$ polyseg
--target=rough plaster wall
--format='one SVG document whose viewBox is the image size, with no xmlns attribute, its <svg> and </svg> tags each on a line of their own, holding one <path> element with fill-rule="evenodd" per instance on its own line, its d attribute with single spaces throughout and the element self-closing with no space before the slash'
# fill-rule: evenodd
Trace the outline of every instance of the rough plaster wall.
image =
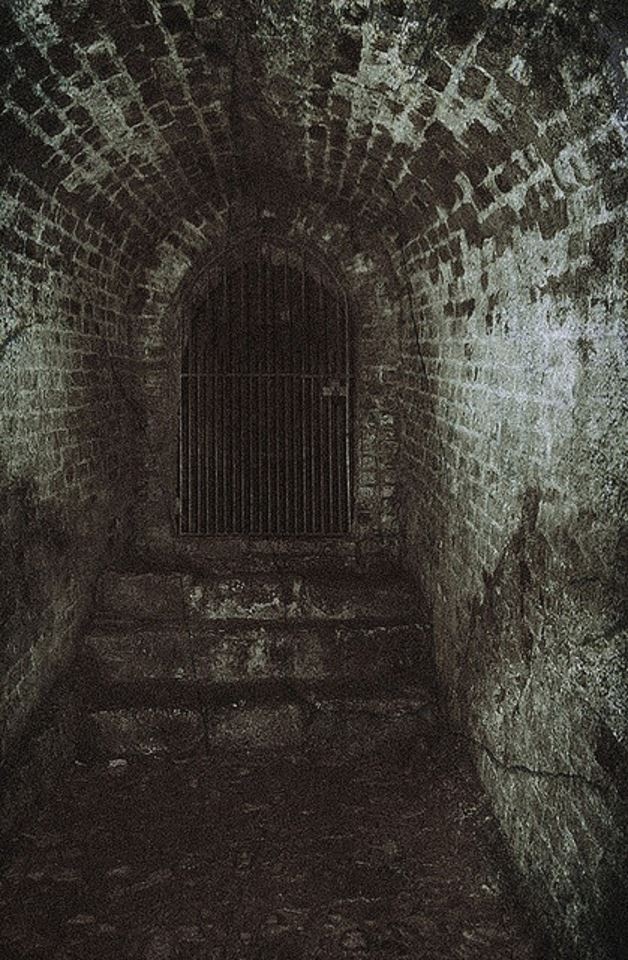
<svg viewBox="0 0 628 960">
<path fill-rule="evenodd" d="M 406 304 L 402 399 L 403 490 L 402 523 L 405 563 L 418 574 L 432 606 L 436 662 L 447 707 L 472 740 L 479 768 L 516 859 L 567 956 L 618 959 L 625 949 L 627 736 L 628 662 L 626 555 L 625 208 L 614 184 L 623 140 L 618 116 L 603 120 L 605 101 L 597 80 L 589 82 L 589 117 L 596 125 L 568 124 L 564 112 L 546 120 L 545 156 L 530 148 L 488 175 L 501 192 L 498 200 L 480 211 L 473 229 L 459 218 L 456 204 L 417 244 L 409 240 L 399 268 L 411 274 L 413 305 Z"/>
<path fill-rule="evenodd" d="M 188 289 L 200 280 L 204 269 L 228 244 L 246 244 L 248 237 L 262 234 L 301 245 L 325 256 L 349 295 L 354 323 L 356 412 L 354 460 L 354 534 L 363 553 L 397 555 L 397 476 L 398 454 L 397 390 L 399 354 L 398 331 L 398 284 L 390 274 L 390 257 L 365 251 L 365 243 L 356 243 L 346 222 L 333 222 L 325 205 L 314 206 L 303 201 L 291 205 L 284 182 L 280 203 L 271 189 L 230 209 L 227 219 L 211 221 L 201 231 L 184 222 L 155 255 L 155 263 L 137 284 L 142 298 L 139 351 L 143 356 L 143 383 L 148 425 L 145 446 L 145 485 L 136 519 L 137 552 L 141 556 L 164 556 L 175 551 L 195 554 L 204 544 L 177 540 L 174 507 L 176 488 L 177 436 L 180 365 L 178 333 L 182 314 L 195 302 Z"/>
<path fill-rule="evenodd" d="M 127 322 L 121 310 L 120 295 L 107 276 L 116 265 L 112 244 L 98 230 L 83 231 L 80 221 L 19 172 L 9 177 L 0 202 L 4 231 L 1 255 L 0 416 L 0 755 L 4 758 L 23 732 L 28 718 L 72 654 L 72 642 L 90 604 L 92 580 L 105 555 L 123 540 L 131 463 L 124 392 L 129 351 Z"/>
</svg>

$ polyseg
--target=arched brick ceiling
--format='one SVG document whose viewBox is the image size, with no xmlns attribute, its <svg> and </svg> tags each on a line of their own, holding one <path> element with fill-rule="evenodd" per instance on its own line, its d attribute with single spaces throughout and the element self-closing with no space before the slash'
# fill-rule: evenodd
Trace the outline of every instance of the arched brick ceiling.
<svg viewBox="0 0 628 960">
<path fill-rule="evenodd" d="M 620 109 L 625 90 L 615 54 L 622 31 L 622 2 L 574 0 L 413 0 L 113 0 L 10 0 L 4 4 L 2 70 L 5 91 L 2 124 L 5 182 L 13 192 L 26 189 L 26 181 L 77 220 L 70 233 L 92 231 L 108 240 L 133 269 L 180 223 L 221 215 L 243 191 L 253 195 L 261 181 L 289 179 L 323 203 L 339 203 L 362 229 L 377 232 L 386 224 L 419 246 L 429 229 L 463 230 L 471 244 L 489 233 L 503 237 L 516 220 L 544 213 L 542 231 L 561 219 L 561 194 L 592 175 L 588 162 L 597 160 L 611 169 L 622 148 L 613 125 L 602 143 L 589 142 L 593 119 Z M 609 197 L 617 194 L 619 173 L 607 176 Z"/>
</svg>

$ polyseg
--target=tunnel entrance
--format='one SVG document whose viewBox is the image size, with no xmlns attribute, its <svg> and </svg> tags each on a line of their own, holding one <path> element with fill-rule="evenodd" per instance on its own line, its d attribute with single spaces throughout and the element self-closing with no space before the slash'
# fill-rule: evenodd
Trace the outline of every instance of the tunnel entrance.
<svg viewBox="0 0 628 960">
<path fill-rule="evenodd" d="M 213 263 L 203 279 L 204 287 L 182 328 L 179 452 L 179 532 L 184 535 L 249 535 L 294 536 L 347 534 L 351 523 L 351 460 L 352 390 L 349 307 L 346 294 L 322 259 L 302 249 L 259 239 Z"/>
</svg>

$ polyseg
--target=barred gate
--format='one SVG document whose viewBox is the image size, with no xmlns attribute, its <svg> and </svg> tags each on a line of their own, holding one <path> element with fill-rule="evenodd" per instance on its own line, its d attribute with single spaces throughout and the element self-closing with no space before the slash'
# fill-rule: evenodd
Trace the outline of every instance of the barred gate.
<svg viewBox="0 0 628 960">
<path fill-rule="evenodd" d="M 304 252 L 259 239 L 237 256 L 215 263 L 208 272 L 202 298 L 182 328 L 179 469 L 179 530 L 184 535 L 263 535 L 278 536 L 337 535 L 349 532 L 351 520 L 351 392 L 349 309 L 345 293 L 325 266 Z"/>
</svg>

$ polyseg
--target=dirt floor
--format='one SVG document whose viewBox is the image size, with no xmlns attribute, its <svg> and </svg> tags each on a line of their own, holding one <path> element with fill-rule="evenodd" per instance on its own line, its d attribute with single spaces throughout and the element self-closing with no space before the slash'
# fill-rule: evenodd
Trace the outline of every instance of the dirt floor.
<svg viewBox="0 0 628 960">
<path fill-rule="evenodd" d="M 550 960 L 526 914 L 512 903 L 494 823 L 463 755 L 446 747 L 427 751 L 402 767 L 390 757 L 329 766 L 297 756 L 216 756 L 179 761 L 151 758 L 75 767 L 61 788 L 5 855 L 0 884 L 0 956 L 6 960 L 169 960 L 240 960 L 312 960 L 317 957 L 428 960 Z"/>
</svg>

